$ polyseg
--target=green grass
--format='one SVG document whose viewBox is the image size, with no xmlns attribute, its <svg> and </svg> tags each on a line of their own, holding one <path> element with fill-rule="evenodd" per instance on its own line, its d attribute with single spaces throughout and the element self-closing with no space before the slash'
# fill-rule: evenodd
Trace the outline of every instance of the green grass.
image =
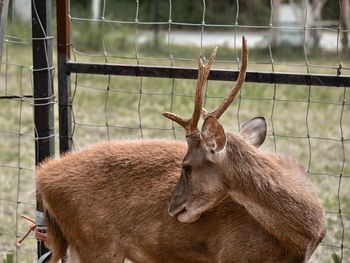
<svg viewBox="0 0 350 263">
<path fill-rule="evenodd" d="M 327 235 L 323 244 L 340 246 L 344 228 L 344 247 L 350 248 L 350 235 L 347 231 L 350 227 L 350 164 L 347 159 L 350 152 L 350 105 L 342 105 L 343 100 L 349 101 L 350 93 L 342 88 L 281 85 L 246 83 L 239 97 L 230 107 L 221 120 L 226 130 L 237 131 L 240 124 L 256 116 L 265 116 L 268 123 L 268 136 L 263 148 L 267 151 L 290 154 L 300 160 L 309 170 L 317 192 L 327 212 Z M 154 138 L 184 139 L 184 134 L 181 128 L 176 125 L 174 130 L 171 122 L 160 115 L 162 111 L 172 111 L 187 116 L 191 113 L 195 84 L 195 80 L 119 77 L 113 76 L 73 75 L 71 79 L 74 96 L 73 102 L 74 122 L 74 147 L 78 149 L 103 140 L 113 139 Z M 16 252 L 18 262 L 32 262 L 35 257 L 35 243 L 32 238 L 19 249 L 15 247 L 16 236 L 26 231 L 27 223 L 17 219 L 18 215 L 23 213 L 34 217 L 35 190 L 33 175 L 35 157 L 32 106 L 31 101 L 0 100 L 0 133 L 1 137 L 0 158 L 1 171 L 0 178 L 0 252 Z M 3 64 L 0 73 L 0 81 L 8 85 L 0 87 L 1 92 L 16 95 L 24 95 L 31 94 L 31 78 L 30 74 L 31 56 L 30 45 L 21 45 L 10 43 L 7 48 L 7 59 L 10 64 Z M 111 56 L 107 59 L 111 62 L 135 63 L 135 47 L 129 37 L 130 29 L 113 34 L 107 34 L 105 40 Z M 166 43 L 162 43 L 159 49 L 155 50 L 151 43 L 136 46 L 140 56 L 147 59 L 140 59 L 140 63 L 159 65 L 169 65 L 169 51 Z M 218 105 L 230 88 L 231 82 L 209 81 L 206 92 L 205 106 L 209 110 Z M 100 43 L 92 43 L 99 37 L 97 30 L 84 34 L 73 36 L 74 47 L 90 54 L 102 54 Z M 183 46 L 172 46 L 176 66 L 196 66 L 196 58 L 200 51 L 199 47 Z M 260 70 L 271 71 L 271 65 L 254 62 L 269 62 L 268 50 L 263 49 L 250 50 L 250 59 L 249 70 Z M 304 64 L 303 55 L 296 55 L 302 49 L 283 47 L 275 53 L 277 60 L 292 63 Z M 314 50 L 310 59 L 316 64 L 337 66 L 337 56 L 333 54 Z M 330 262 L 334 251 L 340 254 L 340 250 L 335 247 L 320 246 L 314 256 L 312 262 Z M 233 60 L 236 56 L 235 51 L 227 47 L 219 47 L 218 60 Z M 103 62 L 105 57 L 89 57 L 76 54 L 76 61 Z M 289 71 L 293 69 L 306 72 L 304 67 L 297 68 L 286 65 L 278 65 L 276 70 Z M 214 66 L 236 69 L 236 63 L 220 62 Z M 316 72 L 329 73 L 331 69 L 313 68 Z M 344 258 L 350 258 L 350 249 L 344 249 Z M 342 211 L 343 228 L 338 212 L 340 204 Z M 204 52 L 207 56 L 212 48 L 205 48 Z M 339 186 L 341 170 L 344 176 Z M 57 103 L 55 115 L 57 128 Z M 341 131 L 345 140 L 341 142 Z M 311 139 L 306 138 L 309 130 Z"/>
</svg>

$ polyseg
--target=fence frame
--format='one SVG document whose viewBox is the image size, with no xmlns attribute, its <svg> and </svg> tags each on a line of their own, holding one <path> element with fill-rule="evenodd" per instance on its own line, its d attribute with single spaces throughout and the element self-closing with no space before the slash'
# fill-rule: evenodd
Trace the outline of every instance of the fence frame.
<svg viewBox="0 0 350 263">
<path fill-rule="evenodd" d="M 74 73 L 83 74 L 109 75 L 143 77 L 191 79 L 197 79 L 198 70 L 194 68 L 178 67 L 170 66 L 166 67 L 156 66 L 134 65 L 115 64 L 105 63 L 82 63 L 70 61 L 70 37 L 69 33 L 70 29 L 68 13 L 69 7 L 68 1 L 64 0 L 61 5 L 57 5 L 57 32 L 58 54 L 58 77 L 58 81 L 60 116 L 60 152 L 62 153 L 72 148 L 72 138 L 71 133 L 72 129 L 71 110 L 71 97 L 70 74 Z M 341 66 L 339 66 L 334 75 L 324 74 L 302 74 L 290 73 L 268 72 L 258 72 L 248 71 L 246 75 L 246 82 L 264 83 L 273 84 L 288 84 L 312 86 L 341 87 L 350 87 L 350 76 L 341 76 Z M 234 81 L 238 76 L 239 71 L 223 70 L 218 70 L 212 69 L 207 80 Z"/>
<path fill-rule="evenodd" d="M 57 51 L 58 73 L 58 90 L 59 112 L 59 150 L 61 154 L 72 149 L 72 126 L 71 103 L 70 72 L 68 70 L 67 65 L 70 58 L 70 27 L 68 15 L 69 11 L 69 0 L 60 1 L 61 5 L 56 3 L 57 31 Z"/>
<path fill-rule="evenodd" d="M 53 39 L 51 31 L 51 0 L 41 1 L 43 0 L 31 0 L 32 24 L 32 46 L 33 68 L 33 103 L 34 111 L 35 137 L 35 153 L 36 157 L 35 162 L 37 165 L 48 157 L 53 156 L 55 152 L 54 113 L 54 102 L 53 81 L 54 71 L 52 57 L 52 43 Z M 37 241 L 37 254 L 39 258 L 48 251 L 43 241 Z M 36 209 L 39 213 L 43 211 L 43 205 L 41 196 L 37 192 L 36 199 Z M 37 221 L 38 227 L 42 223 Z M 37 214 L 37 218 L 39 218 L 38 213 Z"/>
<path fill-rule="evenodd" d="M 65 67 L 67 74 L 73 73 L 86 74 L 94 74 L 127 76 L 144 77 L 174 78 L 187 79 L 197 79 L 198 74 L 198 70 L 194 68 L 178 67 L 164 67 L 154 66 L 132 65 L 113 64 L 105 63 L 104 64 L 98 63 L 80 63 L 68 61 L 66 62 Z M 247 71 L 245 82 L 265 83 L 272 84 L 285 84 L 304 85 L 321 86 L 350 87 L 350 77 L 337 75 L 315 74 L 304 74 L 269 72 L 259 72 Z M 238 78 L 238 71 L 222 70 L 218 70 L 212 69 L 209 74 L 208 80 L 232 81 Z"/>
</svg>

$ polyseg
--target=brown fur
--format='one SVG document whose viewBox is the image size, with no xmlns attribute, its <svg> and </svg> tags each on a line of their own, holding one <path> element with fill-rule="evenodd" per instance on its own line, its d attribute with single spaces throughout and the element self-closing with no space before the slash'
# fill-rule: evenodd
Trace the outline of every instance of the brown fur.
<svg viewBox="0 0 350 263">
<path fill-rule="evenodd" d="M 236 201 L 245 206 L 247 210 L 264 228 L 278 239 L 286 246 L 294 250 L 296 254 L 303 255 L 307 259 L 311 256 L 316 247 L 325 235 L 325 225 L 324 212 L 320 203 L 315 195 L 312 187 L 304 168 L 294 160 L 289 157 L 264 153 L 246 143 L 238 137 L 231 134 L 228 140 L 235 143 L 228 145 L 228 151 L 231 152 L 227 160 L 231 165 L 226 167 L 227 183 L 231 186 L 230 196 Z M 237 151 L 242 152 L 242 154 L 237 154 Z"/>
<path fill-rule="evenodd" d="M 196 221 L 201 215 L 221 203 L 223 197 L 229 196 L 236 202 L 242 205 L 250 216 L 268 233 L 275 238 L 280 245 L 286 249 L 285 259 L 294 258 L 296 262 L 306 262 L 311 256 L 318 244 L 325 237 L 325 221 L 323 209 L 313 190 L 307 174 L 302 166 L 290 157 L 261 152 L 257 147 L 264 141 L 266 134 L 266 124 L 264 118 L 256 118 L 246 123 L 240 134 L 225 133 L 223 128 L 213 116 L 206 118 L 201 131 L 187 137 L 189 147 L 183 162 L 183 170 L 170 201 L 169 210 L 170 215 L 176 216 L 179 221 L 189 223 Z M 274 260 L 278 263 L 278 255 Z M 265 244 L 258 247 L 262 248 Z"/>
<path fill-rule="evenodd" d="M 294 254 L 273 235 L 269 233 L 267 228 L 256 221 L 243 206 L 227 198 L 217 206 L 204 214 L 193 224 L 182 224 L 167 214 L 168 199 L 180 175 L 182 159 L 188 147 L 177 141 L 144 141 L 102 143 L 83 150 L 67 154 L 63 157 L 55 160 L 49 160 L 42 164 L 36 173 L 37 188 L 43 196 L 47 211 L 48 232 L 50 239 L 50 245 L 54 253 L 51 263 L 62 257 L 67 244 L 77 252 L 82 263 L 122 262 L 125 256 L 135 262 L 287 262 L 301 262 L 300 258 Z"/>
</svg>

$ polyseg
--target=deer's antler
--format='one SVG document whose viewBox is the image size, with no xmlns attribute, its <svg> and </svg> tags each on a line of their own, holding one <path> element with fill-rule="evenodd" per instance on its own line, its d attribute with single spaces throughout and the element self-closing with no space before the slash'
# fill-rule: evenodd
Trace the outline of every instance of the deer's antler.
<svg viewBox="0 0 350 263">
<path fill-rule="evenodd" d="M 204 119 L 210 115 L 216 117 L 214 118 L 219 119 L 220 117 L 226 110 L 232 102 L 236 96 L 242 85 L 245 79 L 248 59 L 248 54 L 247 43 L 245 38 L 243 35 L 242 40 L 242 63 L 241 65 L 239 74 L 236 82 L 233 86 L 231 90 L 224 100 L 215 111 L 210 112 L 206 111 L 203 107 L 202 114 Z"/>
<path fill-rule="evenodd" d="M 198 131 L 198 127 L 197 127 L 200 117 L 202 109 L 203 97 L 203 93 L 204 87 L 206 82 L 217 51 L 217 48 L 215 48 L 212 53 L 207 64 L 204 64 L 201 57 L 198 58 L 198 77 L 196 87 L 194 107 L 193 113 L 191 118 L 189 119 L 182 117 L 173 113 L 167 112 L 162 113 L 162 115 L 174 121 L 184 128 L 186 132 L 186 137 Z"/>
</svg>

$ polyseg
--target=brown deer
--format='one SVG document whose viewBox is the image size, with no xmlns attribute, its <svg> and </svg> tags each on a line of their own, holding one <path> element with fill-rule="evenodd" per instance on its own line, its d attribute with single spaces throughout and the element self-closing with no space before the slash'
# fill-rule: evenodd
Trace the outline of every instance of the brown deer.
<svg viewBox="0 0 350 263">
<path fill-rule="evenodd" d="M 212 113 L 204 113 L 205 120 L 201 133 L 197 128 L 202 108 L 203 89 L 215 56 L 215 49 L 206 66 L 200 58 L 194 110 L 191 118 L 187 120 L 170 113 L 163 114 L 185 127 L 188 146 L 181 142 L 162 140 L 118 141 L 101 143 L 79 151 L 68 153 L 56 160 L 48 160 L 39 167 L 36 173 L 37 188 L 44 200 L 48 234 L 47 244 L 54 251 L 50 263 L 55 263 L 66 253 L 68 246 L 79 258 L 81 263 L 121 263 L 126 257 L 136 263 L 195 262 L 306 262 L 325 234 L 323 210 L 313 192 L 304 169 L 294 161 L 287 157 L 263 153 L 256 148 L 264 142 L 266 134 L 266 126 L 264 118 L 256 118 L 243 125 L 240 134 L 225 133 L 217 120 L 232 101 L 244 81 L 247 64 L 247 48 L 243 39 L 242 63 L 237 82 L 218 110 Z M 169 198 L 175 187 L 174 191 L 168 208 Z"/>
</svg>

